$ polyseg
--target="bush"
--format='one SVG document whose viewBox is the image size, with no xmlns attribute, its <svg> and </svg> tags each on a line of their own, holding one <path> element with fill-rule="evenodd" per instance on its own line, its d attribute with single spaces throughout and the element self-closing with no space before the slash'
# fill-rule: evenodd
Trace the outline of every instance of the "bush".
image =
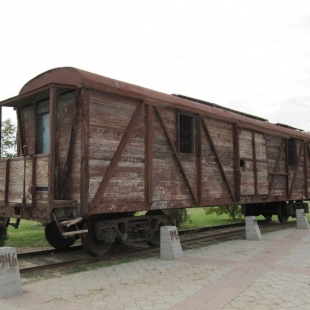
<svg viewBox="0 0 310 310">
<path fill-rule="evenodd" d="M 0 247 L 4 246 L 5 241 L 7 238 L 7 229 L 4 224 L 4 219 L 0 217 Z"/>
<path fill-rule="evenodd" d="M 165 210 L 165 214 L 168 216 L 171 223 L 173 225 L 179 228 L 180 227 L 186 222 L 191 222 L 191 221 L 188 214 L 186 209 L 172 209 L 170 210 Z"/>
<path fill-rule="evenodd" d="M 243 215 L 242 213 L 241 206 L 237 205 L 226 205 L 228 206 L 209 207 L 204 208 L 205 210 L 206 215 L 208 215 L 214 213 L 219 216 L 224 214 L 228 214 L 230 219 L 234 221 L 237 219 L 242 219 Z"/>
</svg>

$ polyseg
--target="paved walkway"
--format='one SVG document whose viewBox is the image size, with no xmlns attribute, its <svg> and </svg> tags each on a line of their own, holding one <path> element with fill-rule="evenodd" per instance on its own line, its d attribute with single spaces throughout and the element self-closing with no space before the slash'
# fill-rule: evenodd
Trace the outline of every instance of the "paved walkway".
<svg viewBox="0 0 310 310">
<path fill-rule="evenodd" d="M 176 261 L 168 261 L 162 260 L 158 257 L 140 260 L 133 262 L 60 277 L 23 285 L 24 294 L 12 298 L 0 300 L 0 310 L 50 309 L 65 310 L 71 309 L 78 310 L 116 309 L 137 310 L 160 309 L 182 310 L 223 309 L 227 310 L 244 309 L 310 309 L 310 229 L 287 229 L 270 233 L 264 234 L 261 241 L 249 241 L 243 240 L 229 241 L 192 250 L 184 251 L 184 257 Z"/>
</svg>

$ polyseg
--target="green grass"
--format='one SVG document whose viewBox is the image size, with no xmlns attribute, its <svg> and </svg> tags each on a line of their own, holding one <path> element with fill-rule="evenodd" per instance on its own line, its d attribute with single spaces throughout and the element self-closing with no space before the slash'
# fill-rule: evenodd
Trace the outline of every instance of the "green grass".
<svg viewBox="0 0 310 310">
<path fill-rule="evenodd" d="M 187 209 L 188 214 L 191 220 L 185 223 L 184 222 L 183 228 L 199 227 L 208 226 L 213 226 L 229 224 L 230 224 L 234 222 L 230 219 L 228 215 L 224 214 L 225 215 L 218 216 L 215 214 L 206 215 L 205 212 L 204 208 L 190 208 L 192 209 Z M 240 220 L 236 220 L 236 222 L 240 222 Z"/>
<path fill-rule="evenodd" d="M 190 218 L 190 221 L 186 222 L 183 226 L 182 228 L 200 227 L 207 226 L 212 226 L 230 224 L 235 223 L 230 219 L 228 214 L 224 214 L 218 217 L 215 213 L 213 214 L 206 215 L 205 212 L 204 208 L 190 208 L 192 209 L 187 209 L 188 214 Z M 263 220 L 266 219 L 262 216 L 257 216 L 256 219 L 259 220 Z M 278 221 L 277 216 L 273 214 L 272 220 L 273 218 L 273 221 Z M 309 213 L 305 215 L 310 223 L 310 214 L 310 213 Z M 296 219 L 291 217 L 289 217 L 288 221 L 296 221 Z M 244 221 L 243 217 L 240 221 L 238 218 L 235 222 L 237 222 Z"/>
<path fill-rule="evenodd" d="M 18 247 L 49 247 L 49 243 L 45 240 L 44 227 L 41 223 L 33 221 L 21 220 L 18 230 L 11 226 L 8 227 L 8 238 L 5 243 L 5 246 Z"/>
</svg>

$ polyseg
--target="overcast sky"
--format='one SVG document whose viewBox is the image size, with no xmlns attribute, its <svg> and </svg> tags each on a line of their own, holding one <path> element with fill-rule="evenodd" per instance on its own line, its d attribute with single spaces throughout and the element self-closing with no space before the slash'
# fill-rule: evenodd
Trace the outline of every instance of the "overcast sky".
<svg viewBox="0 0 310 310">
<path fill-rule="evenodd" d="M 127 82 L 170 94 L 177 93 L 216 103 L 231 108 L 266 118 L 271 122 L 279 122 L 310 131 L 310 1 L 293 0 L 243 1 L 234 0 L 174 1 L 134 1 L 96 1 L 88 0 L 60 1 L 0 0 L 0 100 L 15 96 L 26 82 L 42 72 L 56 67 L 71 66 Z M 4 118 L 11 117 L 10 111 L 4 110 Z"/>
</svg>

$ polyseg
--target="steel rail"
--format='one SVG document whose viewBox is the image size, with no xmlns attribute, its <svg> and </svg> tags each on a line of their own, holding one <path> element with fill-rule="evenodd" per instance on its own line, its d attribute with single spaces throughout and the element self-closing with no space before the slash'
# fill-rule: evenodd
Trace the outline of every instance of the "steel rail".
<svg viewBox="0 0 310 310">
<path fill-rule="evenodd" d="M 119 253 L 98 257 L 91 257 L 59 262 L 35 266 L 20 268 L 20 274 L 26 274 L 31 273 L 37 271 L 60 268 L 82 264 L 86 264 L 104 262 L 109 262 L 118 260 L 130 257 L 137 257 L 151 254 L 159 252 L 159 247 L 148 247 L 146 248 L 141 248 Z M 221 240 L 239 236 L 245 235 L 245 230 L 241 227 L 242 228 L 232 231 L 223 231 L 219 233 L 211 234 L 203 236 L 190 237 L 189 239 L 181 240 L 182 247 L 186 248 L 190 248 L 194 245 L 201 246 L 201 243 L 209 243 L 213 242 L 217 240 Z M 297 223 L 293 222 L 288 222 L 286 223 L 269 225 L 260 227 L 261 231 L 265 232 L 275 228 L 279 228 L 282 229 L 294 226 Z M 181 235 L 191 235 L 187 232 L 186 233 L 180 231 Z M 33 256 L 36 255 L 34 251 Z M 80 246 L 75 248 L 81 248 Z"/>
</svg>

